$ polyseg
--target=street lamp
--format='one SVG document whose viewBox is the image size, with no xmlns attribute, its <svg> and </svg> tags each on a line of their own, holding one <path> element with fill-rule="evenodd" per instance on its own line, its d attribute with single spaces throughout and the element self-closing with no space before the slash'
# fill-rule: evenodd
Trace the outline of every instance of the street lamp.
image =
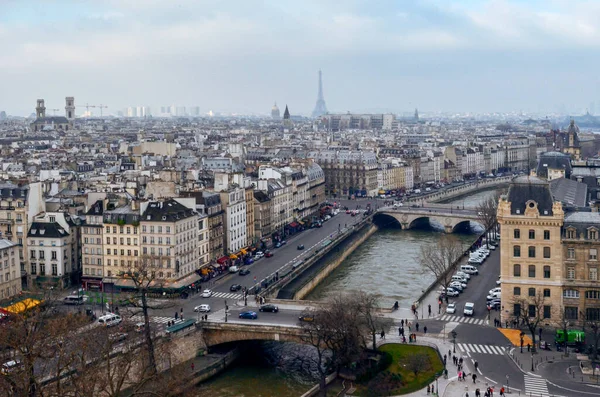
<svg viewBox="0 0 600 397">
<path fill-rule="evenodd" d="M 457 332 L 453 330 L 451 333 L 453 345 L 453 353 L 456 353 L 456 342 Z"/>
<path fill-rule="evenodd" d="M 507 393 L 510 393 L 509 384 L 509 376 L 507 373 L 506 377 L 507 389 Z"/>
<path fill-rule="evenodd" d="M 227 319 L 228 309 L 227 300 L 224 300 L 225 306 L 225 321 L 227 324 Z"/>
<path fill-rule="evenodd" d="M 531 370 L 533 373 L 534 369 L 534 358 L 533 349 L 531 352 Z"/>
</svg>

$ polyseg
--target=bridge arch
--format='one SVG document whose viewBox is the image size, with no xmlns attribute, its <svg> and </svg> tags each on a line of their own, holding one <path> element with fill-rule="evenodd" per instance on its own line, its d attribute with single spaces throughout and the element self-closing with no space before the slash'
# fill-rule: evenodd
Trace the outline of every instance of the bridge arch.
<svg viewBox="0 0 600 397">
<path fill-rule="evenodd" d="M 426 215 L 420 215 L 414 217 L 410 222 L 408 226 L 409 229 L 415 228 L 420 226 L 424 226 L 426 225 L 434 229 L 440 229 L 440 230 L 445 228 L 444 223 L 438 218 L 434 216 Z"/>
<path fill-rule="evenodd" d="M 463 220 L 456 223 L 452 226 L 452 233 L 458 232 L 462 229 L 470 229 L 472 223 L 478 226 L 483 230 L 481 231 L 485 230 L 485 228 L 479 221 L 473 220 Z"/>
<path fill-rule="evenodd" d="M 381 228 L 398 228 L 402 229 L 402 224 L 400 220 L 396 216 L 389 214 L 378 212 L 373 217 L 373 223 Z"/>
</svg>

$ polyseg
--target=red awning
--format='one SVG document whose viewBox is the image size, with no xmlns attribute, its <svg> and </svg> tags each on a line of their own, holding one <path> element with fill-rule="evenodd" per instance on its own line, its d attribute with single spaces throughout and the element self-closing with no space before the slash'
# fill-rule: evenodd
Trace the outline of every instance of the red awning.
<svg viewBox="0 0 600 397">
<path fill-rule="evenodd" d="M 296 222 L 291 222 L 289 226 L 293 228 L 295 228 L 299 226 L 300 225 Z"/>
<path fill-rule="evenodd" d="M 217 260 L 217 263 L 222 264 L 226 262 L 229 258 L 228 256 L 224 256 L 222 257 Z"/>
</svg>

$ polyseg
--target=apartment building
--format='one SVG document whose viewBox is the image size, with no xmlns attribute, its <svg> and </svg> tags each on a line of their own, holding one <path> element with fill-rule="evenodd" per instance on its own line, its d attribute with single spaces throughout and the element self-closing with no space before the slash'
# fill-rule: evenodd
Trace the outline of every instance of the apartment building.
<svg viewBox="0 0 600 397">
<path fill-rule="evenodd" d="M 193 197 L 196 201 L 196 210 L 199 214 L 207 217 L 209 253 L 209 261 L 215 261 L 224 255 L 224 212 L 221 201 L 221 197 L 219 193 L 204 191 L 190 191 L 188 192 L 182 192 L 181 197 Z"/>
<path fill-rule="evenodd" d="M 325 175 L 325 194 L 332 195 L 346 196 L 350 195 L 361 196 L 375 196 L 378 190 L 377 183 L 377 171 L 378 165 L 375 153 L 370 151 L 328 150 L 324 150 L 319 152 L 312 152 L 308 155 L 314 159 L 323 170 Z"/>
<path fill-rule="evenodd" d="M 57 286 L 61 288 L 69 286 L 71 281 L 70 277 L 74 270 L 73 257 L 73 245 L 72 236 L 64 225 L 58 222 L 52 217 L 46 222 L 42 219 L 32 222 L 29 231 L 27 235 L 31 277 L 39 284 L 45 284 L 51 286 Z"/>
<path fill-rule="evenodd" d="M 6 239 L 0 239 L 0 299 L 6 299 L 14 297 L 20 294 L 22 289 L 21 280 L 21 274 L 19 262 L 19 246 L 15 243 Z"/>
<path fill-rule="evenodd" d="M 225 253 L 230 254 L 235 253 L 246 246 L 247 240 L 246 231 L 247 233 L 246 218 L 246 202 L 245 189 L 237 186 L 232 185 L 228 190 L 220 192 L 221 202 L 224 209 L 224 220 L 226 225 L 224 234 L 225 238 L 224 243 Z"/>
<path fill-rule="evenodd" d="M 198 269 L 207 266 L 210 262 L 210 239 L 209 220 L 208 215 L 198 214 Z"/>
<path fill-rule="evenodd" d="M 511 183 L 507 194 L 499 200 L 497 217 L 501 232 L 501 241 L 500 245 L 502 293 L 501 297 L 504 308 L 501 313 L 501 322 L 511 322 L 525 310 L 532 316 L 537 315 L 535 300 L 543 299 L 543 318 L 550 323 L 556 323 L 559 318 L 563 300 L 563 287 L 565 280 L 563 261 L 563 250 L 561 246 L 561 234 L 564 217 L 562 204 L 553 200 L 548 182 L 534 176 L 523 176 L 514 179 Z"/>
<path fill-rule="evenodd" d="M 271 204 L 271 200 L 267 194 L 267 193 L 261 190 L 255 190 L 254 194 L 255 234 L 259 239 L 269 237 L 273 231 L 272 227 L 271 218 L 272 211 Z"/>
<path fill-rule="evenodd" d="M 254 201 L 254 187 L 255 186 L 251 185 L 245 188 L 246 215 L 246 239 L 245 246 L 249 246 L 255 243 L 255 232 L 254 228 L 255 224 Z"/>
<path fill-rule="evenodd" d="M 103 246 L 104 252 L 103 265 L 104 287 L 112 288 L 117 282 L 118 278 L 138 264 L 139 258 L 141 255 L 140 213 L 136 201 L 131 201 L 130 203 L 114 208 L 113 203 L 108 203 L 103 215 Z"/>
<path fill-rule="evenodd" d="M 104 274 L 104 270 L 103 266 L 104 262 L 103 232 L 104 228 L 103 220 L 104 204 L 102 200 L 97 200 L 89 209 L 85 215 L 85 224 L 81 227 L 82 263 L 83 270 L 82 279 L 82 284 L 86 290 L 102 290 L 102 281 Z"/>
</svg>

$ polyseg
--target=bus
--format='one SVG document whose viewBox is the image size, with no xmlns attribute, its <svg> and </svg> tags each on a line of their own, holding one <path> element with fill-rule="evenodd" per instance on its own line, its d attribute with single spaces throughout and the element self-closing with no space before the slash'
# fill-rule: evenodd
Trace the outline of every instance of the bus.
<svg viewBox="0 0 600 397">
<path fill-rule="evenodd" d="M 84 304 L 87 300 L 87 296 L 83 295 L 70 295 L 64 298 L 64 304 L 69 305 L 80 305 Z"/>
</svg>

